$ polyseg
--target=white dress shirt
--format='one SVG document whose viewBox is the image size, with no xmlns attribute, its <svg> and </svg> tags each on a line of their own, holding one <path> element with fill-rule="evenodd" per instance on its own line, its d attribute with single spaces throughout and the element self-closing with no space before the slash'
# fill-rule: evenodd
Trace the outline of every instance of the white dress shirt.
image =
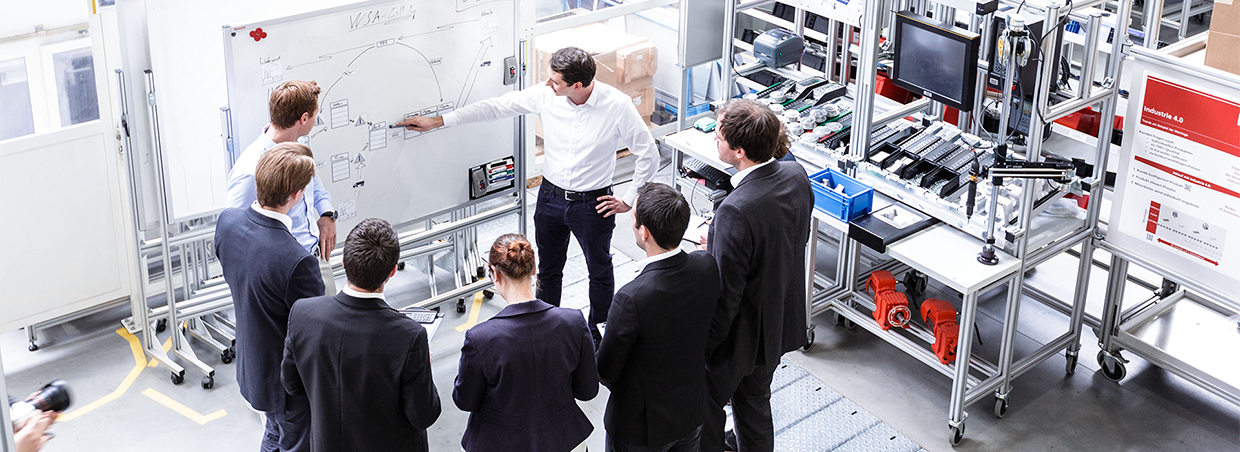
<svg viewBox="0 0 1240 452">
<path fill-rule="evenodd" d="M 632 98 L 613 87 L 595 80 L 592 94 L 583 105 L 576 105 L 566 96 L 557 96 L 549 86 L 540 85 L 471 104 L 443 116 L 445 126 L 490 121 L 531 113 L 540 115 L 544 128 L 544 178 L 562 189 L 573 191 L 590 191 L 612 186 L 616 162 L 615 153 L 623 143 L 637 158 L 633 181 L 629 191 L 620 198 L 628 205 L 633 206 L 639 188 L 653 178 L 659 159 L 658 151 L 649 130 L 632 103 Z"/>
<path fill-rule="evenodd" d="M 744 178 L 755 170 L 761 167 L 772 163 L 776 161 L 773 157 L 764 162 L 756 164 L 744 170 L 739 171 L 731 176 L 730 181 L 733 188 L 738 187 L 741 182 Z"/>
<path fill-rule="evenodd" d="M 681 250 L 683 249 L 677 248 L 671 251 L 667 251 L 653 256 L 650 256 L 638 262 L 639 271 L 644 270 L 645 267 L 652 263 L 667 259 L 685 251 Z"/>
<path fill-rule="evenodd" d="M 279 221 L 286 229 L 291 231 L 292 224 L 292 220 L 289 216 L 276 211 L 265 209 L 260 206 L 257 201 L 251 203 L 251 208 L 255 211 L 265 216 Z"/>
<path fill-rule="evenodd" d="M 291 209 L 288 216 L 293 220 L 293 227 L 289 230 L 302 246 L 312 253 L 318 243 L 319 231 L 317 222 L 322 214 L 332 210 L 330 194 L 323 186 L 319 176 L 314 176 L 306 188 L 302 201 Z M 242 152 L 229 174 L 226 201 L 226 207 L 243 207 L 256 201 L 256 188 L 255 175 L 258 162 L 263 154 L 277 144 L 264 132 Z"/>
<path fill-rule="evenodd" d="M 355 290 L 350 286 L 346 284 L 342 291 L 345 294 L 357 298 L 374 298 L 386 301 L 384 294 L 381 292 L 363 292 Z"/>
</svg>

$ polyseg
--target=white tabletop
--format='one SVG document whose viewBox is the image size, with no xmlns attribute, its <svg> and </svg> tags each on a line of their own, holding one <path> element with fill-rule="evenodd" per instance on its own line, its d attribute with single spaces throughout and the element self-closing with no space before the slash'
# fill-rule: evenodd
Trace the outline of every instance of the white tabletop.
<svg viewBox="0 0 1240 452">
<path fill-rule="evenodd" d="M 664 137 L 664 142 L 676 150 L 696 159 L 701 160 L 716 168 L 726 172 L 732 165 L 720 160 L 717 153 L 717 145 L 714 140 L 714 133 L 705 133 L 691 127 L 685 130 L 670 134 Z"/>
<path fill-rule="evenodd" d="M 887 247 L 887 254 L 926 274 L 931 278 L 942 283 L 963 294 L 979 291 L 994 282 L 1005 278 L 1019 269 L 1020 261 L 1014 257 L 1000 250 L 995 251 L 1000 261 L 997 265 L 989 266 L 978 262 L 977 255 L 981 250 L 983 242 L 944 223 L 940 223 L 896 242 Z"/>
</svg>

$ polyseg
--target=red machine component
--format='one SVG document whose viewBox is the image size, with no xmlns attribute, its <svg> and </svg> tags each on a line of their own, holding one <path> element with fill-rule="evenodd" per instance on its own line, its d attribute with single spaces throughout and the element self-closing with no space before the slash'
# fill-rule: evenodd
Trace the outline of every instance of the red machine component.
<svg viewBox="0 0 1240 452">
<path fill-rule="evenodd" d="M 907 328 L 908 323 L 911 319 L 911 311 L 908 307 L 908 300 L 906 295 L 895 290 L 896 280 L 889 271 L 881 270 L 872 273 L 866 283 L 867 291 L 872 294 L 876 307 L 872 314 L 882 330 L 887 330 L 892 327 Z"/>
<path fill-rule="evenodd" d="M 939 299 L 931 298 L 922 302 L 920 312 L 927 326 L 931 327 L 935 338 L 932 348 L 943 364 L 955 361 L 959 330 L 959 326 L 956 319 L 957 311 L 949 302 Z"/>
</svg>

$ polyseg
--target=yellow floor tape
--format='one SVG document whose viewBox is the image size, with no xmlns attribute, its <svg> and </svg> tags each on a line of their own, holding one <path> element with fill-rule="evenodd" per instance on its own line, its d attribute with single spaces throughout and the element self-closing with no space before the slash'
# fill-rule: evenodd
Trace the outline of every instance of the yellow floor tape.
<svg viewBox="0 0 1240 452">
<path fill-rule="evenodd" d="M 123 395 L 129 388 L 141 372 L 146 366 L 146 361 L 139 340 L 125 329 L 121 328 L 115 331 L 128 341 L 132 353 L 136 364 L 119 386 L 111 393 L 101 398 L 91 402 L 76 410 L 58 415 L 57 422 L 66 422 L 74 419 L 114 400 Z"/>
<path fill-rule="evenodd" d="M 462 332 L 471 328 L 477 324 L 478 318 L 480 313 L 480 309 L 484 296 L 483 292 L 477 292 L 473 298 L 473 302 L 467 322 L 455 328 L 457 331 Z"/>
<path fill-rule="evenodd" d="M 172 339 L 171 334 L 168 339 L 164 342 L 162 346 L 165 353 L 167 353 L 171 349 L 172 345 Z M 156 367 L 159 363 L 158 359 L 153 358 L 148 362 L 147 367 Z"/>
<path fill-rule="evenodd" d="M 227 415 L 224 409 L 204 416 L 160 393 L 151 388 L 147 388 L 142 394 L 188 418 L 202 425 Z"/>
</svg>

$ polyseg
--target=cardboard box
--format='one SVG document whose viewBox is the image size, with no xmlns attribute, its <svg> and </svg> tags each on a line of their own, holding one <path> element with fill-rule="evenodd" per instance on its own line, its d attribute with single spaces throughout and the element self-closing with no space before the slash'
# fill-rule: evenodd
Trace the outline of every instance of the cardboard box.
<svg viewBox="0 0 1240 452">
<path fill-rule="evenodd" d="M 1220 0 L 1215 2 L 1213 9 L 1205 57 L 1205 65 L 1240 75 L 1240 49 L 1240 26 L 1240 4 L 1235 1 L 1224 3 Z"/>
<path fill-rule="evenodd" d="M 616 55 L 617 59 L 615 79 L 617 83 L 627 83 L 643 77 L 651 77 L 657 69 L 657 48 L 651 43 L 647 42 L 617 50 Z"/>
</svg>

